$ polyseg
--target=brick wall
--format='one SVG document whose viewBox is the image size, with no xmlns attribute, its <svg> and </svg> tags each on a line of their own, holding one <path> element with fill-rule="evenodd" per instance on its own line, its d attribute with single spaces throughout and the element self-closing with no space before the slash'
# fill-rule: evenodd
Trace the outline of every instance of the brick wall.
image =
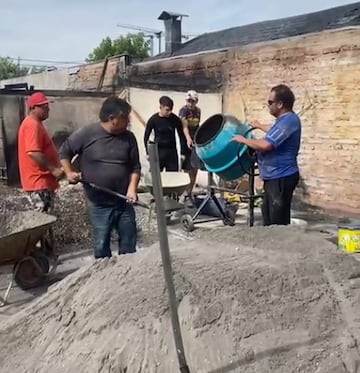
<svg viewBox="0 0 360 373">
<path fill-rule="evenodd" d="M 302 178 L 297 194 L 307 203 L 328 209 L 360 214 L 360 159 L 359 155 L 360 131 L 360 29 L 344 29 L 262 44 L 253 45 L 225 52 L 170 59 L 137 65 L 135 72 L 139 82 L 151 79 L 153 85 L 173 79 L 175 89 L 178 85 L 173 78 L 182 79 L 193 88 L 197 86 L 195 76 L 201 76 L 210 79 L 213 83 L 210 90 L 221 90 L 224 95 L 224 112 L 232 113 L 242 120 L 258 119 L 269 123 L 273 120 L 268 113 L 266 106 L 266 97 L 269 89 L 276 84 L 285 83 L 291 86 L 297 97 L 295 110 L 302 113 L 303 132 L 301 151 L 299 158 Z M 200 92 L 207 90 L 200 86 Z"/>
<path fill-rule="evenodd" d="M 77 90 L 93 90 L 97 89 L 104 66 L 104 61 L 99 61 L 101 62 L 87 64 L 76 67 L 51 71 L 46 71 L 42 73 L 32 74 L 22 77 L 13 78 L 0 81 L 0 87 L 4 87 L 6 84 L 27 83 L 29 86 L 32 85 L 37 89 L 47 90 L 45 89 L 62 90 L 70 89 Z M 116 87 L 121 71 L 122 61 L 126 58 L 117 56 L 109 59 L 103 83 L 103 90 L 111 91 Z"/>
<path fill-rule="evenodd" d="M 142 63 L 132 66 L 129 71 L 127 83 L 132 87 L 146 88 L 156 90 L 168 90 L 187 91 L 190 87 L 194 87 L 202 92 L 217 92 L 222 85 L 226 65 L 228 56 L 226 52 L 214 54 L 208 54 L 159 60 L 158 61 Z"/>
<path fill-rule="evenodd" d="M 70 89 L 87 90 L 93 90 L 97 88 L 99 83 L 100 78 L 102 74 L 104 66 L 104 61 L 82 65 L 79 69 L 79 71 L 70 78 L 69 86 Z M 120 57 L 113 57 L 115 58 L 110 58 L 107 65 L 103 83 L 103 89 L 108 90 L 116 86 Z"/>
<path fill-rule="evenodd" d="M 267 111 L 265 103 L 267 91 L 271 86 L 282 82 L 290 85 L 296 94 L 297 100 L 295 110 L 302 113 L 303 132 L 301 151 L 299 159 L 302 177 L 301 187 L 298 191 L 306 202 L 329 209 L 353 213 L 360 213 L 360 160 L 359 156 L 360 130 L 360 29 L 341 30 L 264 45 L 241 49 L 229 53 L 229 75 L 225 88 L 225 110 L 232 112 L 242 119 L 259 119 L 268 123 L 272 120 Z"/>
</svg>

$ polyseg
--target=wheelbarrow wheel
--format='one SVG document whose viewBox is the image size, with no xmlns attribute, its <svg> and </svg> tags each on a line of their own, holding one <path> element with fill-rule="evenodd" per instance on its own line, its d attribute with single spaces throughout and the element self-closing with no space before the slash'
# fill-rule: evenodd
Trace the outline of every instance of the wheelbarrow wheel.
<svg viewBox="0 0 360 373">
<path fill-rule="evenodd" d="M 181 223 L 183 227 L 186 232 L 192 232 L 195 228 L 194 222 L 192 216 L 188 214 L 186 214 L 181 217 Z"/>
<path fill-rule="evenodd" d="M 34 288 L 39 286 L 43 283 L 44 277 L 44 273 L 42 267 L 36 259 L 37 258 L 30 256 L 22 258 L 19 262 L 15 264 L 13 271 L 14 277 L 15 282 L 21 289 L 26 290 Z"/>
<path fill-rule="evenodd" d="M 35 251 L 33 254 L 33 256 L 37 262 L 40 266 L 44 274 L 45 274 L 49 273 L 50 267 L 50 261 L 49 259 L 43 252 L 39 251 Z"/>
</svg>

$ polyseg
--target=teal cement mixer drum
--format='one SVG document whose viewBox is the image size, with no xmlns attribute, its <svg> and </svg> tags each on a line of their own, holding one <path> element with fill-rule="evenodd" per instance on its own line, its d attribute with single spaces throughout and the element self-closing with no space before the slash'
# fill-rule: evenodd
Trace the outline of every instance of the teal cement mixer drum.
<svg viewBox="0 0 360 373">
<path fill-rule="evenodd" d="M 216 114 L 207 119 L 199 128 L 195 135 L 194 140 L 196 153 L 200 159 L 204 162 L 207 171 L 211 172 L 226 180 L 234 180 L 239 178 L 249 172 L 252 164 L 252 160 L 250 156 L 246 145 L 231 141 L 234 136 L 241 135 L 248 138 L 252 138 L 252 128 L 248 125 L 240 121 L 235 117 L 231 115 L 220 114 Z"/>
</svg>

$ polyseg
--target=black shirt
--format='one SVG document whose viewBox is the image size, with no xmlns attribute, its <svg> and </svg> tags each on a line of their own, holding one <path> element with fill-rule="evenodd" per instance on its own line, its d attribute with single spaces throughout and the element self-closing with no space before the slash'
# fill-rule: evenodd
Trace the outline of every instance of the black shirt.
<svg viewBox="0 0 360 373">
<path fill-rule="evenodd" d="M 116 135 L 106 132 L 100 124 L 96 123 L 88 126 L 83 127 L 73 133 L 69 137 L 60 148 L 60 159 L 65 159 L 72 160 L 75 155 L 79 155 L 81 173 L 84 180 L 126 195 L 130 180 L 130 175 L 134 173 L 140 174 L 141 168 L 137 142 L 135 136 L 129 131 Z M 84 186 L 87 196 L 91 202 L 101 205 L 121 205 L 121 200 L 95 190 L 90 187 Z"/>
<path fill-rule="evenodd" d="M 157 112 L 148 120 L 144 136 L 144 142 L 147 155 L 148 151 L 147 146 L 150 135 L 154 130 L 155 137 L 155 141 L 158 145 L 159 148 L 166 149 L 172 149 L 176 150 L 176 142 L 175 131 L 177 131 L 180 141 L 181 150 L 181 154 L 184 155 L 186 150 L 186 140 L 183 132 L 182 123 L 179 117 L 172 113 L 171 113 L 169 117 L 161 117 Z"/>
</svg>

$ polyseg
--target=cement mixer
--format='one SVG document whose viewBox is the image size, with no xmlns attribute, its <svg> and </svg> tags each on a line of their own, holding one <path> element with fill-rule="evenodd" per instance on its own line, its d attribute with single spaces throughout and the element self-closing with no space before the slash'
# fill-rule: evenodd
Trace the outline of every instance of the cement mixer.
<svg viewBox="0 0 360 373">
<path fill-rule="evenodd" d="M 252 127 L 239 121 L 237 118 L 231 115 L 216 114 L 207 119 L 200 127 L 195 135 L 194 139 L 196 152 L 198 156 L 204 163 L 207 171 L 211 172 L 228 181 L 237 179 L 250 172 L 253 160 L 250 154 L 249 149 L 246 145 L 230 141 L 234 136 L 241 135 L 248 138 L 252 138 Z"/>
<path fill-rule="evenodd" d="M 195 150 L 197 155 L 203 163 L 208 173 L 208 194 L 204 196 L 203 201 L 193 215 L 186 214 L 182 216 L 181 221 L 183 226 L 186 231 L 192 231 L 197 223 L 198 224 L 221 219 L 225 225 L 235 225 L 236 213 L 231 205 L 223 205 L 216 196 L 216 192 L 228 192 L 242 195 L 242 200 L 248 201 L 248 222 L 249 226 L 253 226 L 254 222 L 254 212 L 255 200 L 263 196 L 255 194 L 255 180 L 257 164 L 255 152 L 244 144 L 240 144 L 231 140 L 235 135 L 241 135 L 247 138 L 253 138 L 252 134 L 253 128 L 242 122 L 232 115 L 216 114 L 208 118 L 199 128 L 194 136 Z M 214 185 L 212 174 L 215 174 L 225 181 L 230 181 L 238 179 L 247 174 L 249 178 L 249 184 L 248 193 L 243 193 Z M 220 216 L 208 220 L 208 218 L 197 220 L 205 211 L 207 206 L 218 211 L 217 215 Z"/>
</svg>

